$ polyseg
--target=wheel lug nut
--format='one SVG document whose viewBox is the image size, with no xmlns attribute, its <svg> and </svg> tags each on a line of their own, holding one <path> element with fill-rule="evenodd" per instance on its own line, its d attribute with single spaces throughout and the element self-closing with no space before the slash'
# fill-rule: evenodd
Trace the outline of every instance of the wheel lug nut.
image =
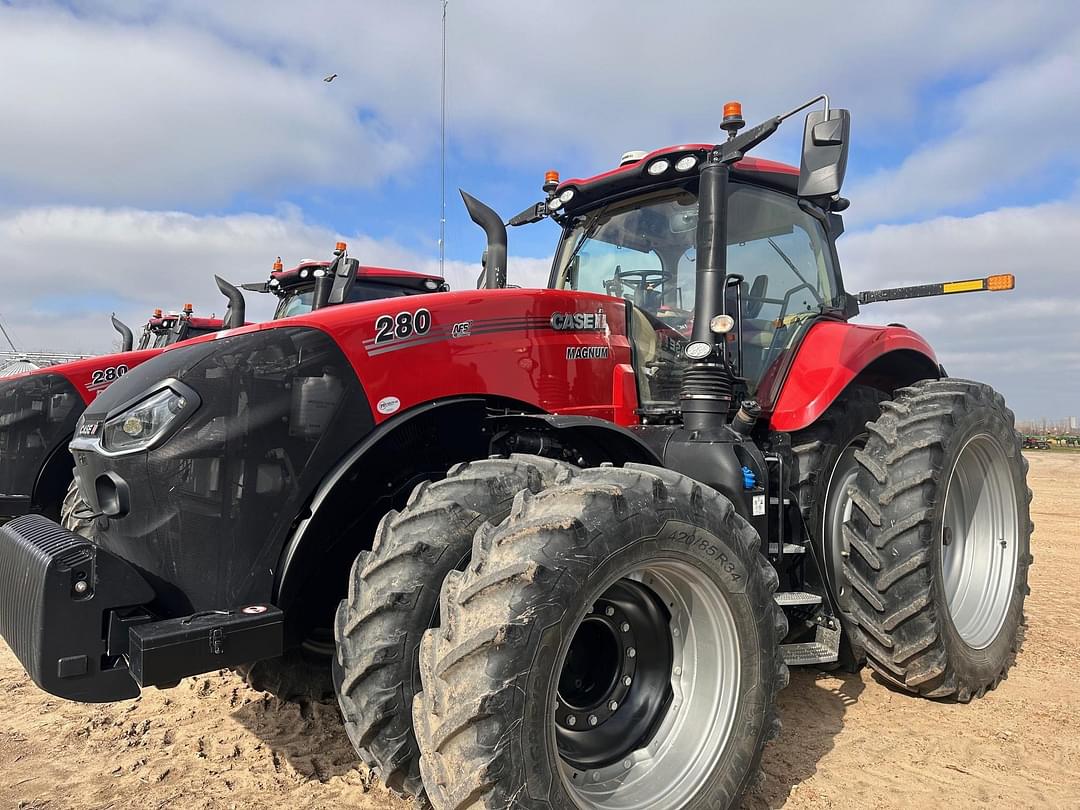
<svg viewBox="0 0 1080 810">
<path fill-rule="evenodd" d="M 570 727 L 576 726 L 577 722 L 577 718 L 573 715 L 569 715 L 566 721 L 567 725 L 572 726 Z"/>
<path fill-rule="evenodd" d="M 632 680 L 631 676 L 628 675 L 623 678 L 623 684 L 628 687 L 632 684 Z"/>
<path fill-rule="evenodd" d="M 680 636 L 680 629 L 678 628 L 673 628 L 672 631 L 673 636 L 677 637 Z"/>
<path fill-rule="evenodd" d="M 676 666 L 673 670 L 673 674 L 679 677 L 682 673 L 682 668 L 678 666 Z"/>
<path fill-rule="evenodd" d="M 78 580 L 74 585 L 74 590 L 79 594 L 85 594 L 89 590 L 89 586 L 87 580 Z"/>
<path fill-rule="evenodd" d="M 627 759 L 628 760 L 624 760 L 623 765 L 624 769 L 628 770 L 632 767 L 632 763 L 633 764 L 631 760 Z"/>
<path fill-rule="evenodd" d="M 627 649 L 627 656 L 631 658 L 635 658 L 636 656 L 636 649 L 633 647 L 631 647 Z"/>
<path fill-rule="evenodd" d="M 608 705 L 609 710 L 613 712 L 617 710 L 619 705 L 617 701 L 611 700 Z"/>
<path fill-rule="evenodd" d="M 590 726 L 596 726 L 599 721 L 598 717 L 595 715 L 589 715 L 588 720 Z"/>
<path fill-rule="evenodd" d="M 615 611 L 613 607 L 609 606 L 605 609 L 605 614 L 610 617 L 614 615 Z"/>
<path fill-rule="evenodd" d="M 625 633 L 629 631 L 630 627 L 629 623 L 623 622 L 621 625 L 621 631 Z"/>
</svg>

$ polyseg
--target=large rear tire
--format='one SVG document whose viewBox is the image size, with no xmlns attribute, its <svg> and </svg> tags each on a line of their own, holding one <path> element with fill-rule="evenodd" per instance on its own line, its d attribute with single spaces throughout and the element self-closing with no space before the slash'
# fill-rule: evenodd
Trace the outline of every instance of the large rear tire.
<svg viewBox="0 0 1080 810">
<path fill-rule="evenodd" d="M 414 724 L 422 752 L 421 768 L 430 801 L 439 810 L 474 808 L 654 808 L 722 808 L 734 805 L 756 776 L 764 744 L 779 732 L 774 699 L 789 677 L 777 645 L 788 629 L 783 612 L 774 602 L 777 574 L 759 553 L 760 538 L 722 495 L 670 470 L 639 465 L 581 470 L 572 481 L 537 494 L 521 493 L 503 525 L 484 527 L 476 536 L 471 564 L 446 576 L 441 595 L 441 626 L 426 632 L 421 649 L 422 692 L 414 702 Z"/>
<path fill-rule="evenodd" d="M 459 569 L 470 559 L 475 532 L 488 521 L 502 522 L 519 491 L 536 492 L 570 475 L 570 466 L 535 456 L 514 455 L 507 459 L 491 459 L 457 464 L 442 481 L 421 483 L 413 492 L 403 512 L 389 512 L 378 525 L 372 550 L 361 552 L 352 568 L 348 597 L 340 603 L 335 620 L 337 651 L 333 666 L 333 677 L 347 733 L 360 758 L 369 765 L 387 787 L 400 794 L 419 796 L 423 790 L 419 767 L 419 750 L 412 730 L 411 709 L 414 696 L 420 689 L 418 654 L 423 633 L 437 622 L 439 587 L 449 571 Z"/>
<path fill-rule="evenodd" d="M 894 400 L 883 405 L 883 416 L 870 426 L 870 439 L 856 457 L 861 467 L 851 494 L 855 505 L 845 531 L 850 552 L 844 574 L 852 587 L 851 613 L 857 623 L 858 642 L 866 651 L 870 665 L 886 679 L 911 692 L 934 698 L 953 697 L 963 703 L 995 687 L 1011 667 L 1022 639 L 1023 605 L 1028 590 L 1030 499 L 1020 437 L 1002 397 L 986 385 L 958 379 L 923 381 L 897 392 Z"/>
</svg>

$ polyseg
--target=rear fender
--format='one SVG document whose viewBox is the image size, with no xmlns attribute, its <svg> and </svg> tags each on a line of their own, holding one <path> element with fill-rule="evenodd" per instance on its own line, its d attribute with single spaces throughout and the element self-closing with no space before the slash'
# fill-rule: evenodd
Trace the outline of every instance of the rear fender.
<svg viewBox="0 0 1080 810">
<path fill-rule="evenodd" d="M 932 348 L 920 335 L 902 326 L 868 326 L 843 322 L 825 321 L 813 325 L 796 350 L 796 355 L 775 399 L 770 418 L 771 430 L 787 432 L 799 430 L 815 422 L 850 384 L 857 382 L 890 392 L 921 379 L 939 379 L 943 374 Z"/>
</svg>

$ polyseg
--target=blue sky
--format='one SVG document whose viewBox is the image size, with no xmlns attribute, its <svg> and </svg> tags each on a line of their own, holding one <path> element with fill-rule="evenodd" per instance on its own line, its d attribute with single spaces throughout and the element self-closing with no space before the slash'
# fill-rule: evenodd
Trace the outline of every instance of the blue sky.
<svg viewBox="0 0 1080 810">
<path fill-rule="evenodd" d="M 722 103 L 739 98 L 750 121 L 780 112 L 822 91 L 853 112 L 853 145 L 845 193 L 852 201 L 839 251 L 850 290 L 1010 271 L 1018 275 L 1017 293 L 868 308 L 862 320 L 903 320 L 929 337 L 953 374 L 987 380 L 1003 390 L 1022 416 L 1080 415 L 1080 334 L 1075 243 L 1080 233 L 1080 15 L 1070 2 L 763 3 L 759 4 L 614 2 L 521 4 L 482 0 L 449 0 L 447 274 L 457 287 L 474 280 L 484 238 L 466 216 L 455 189 L 462 186 L 509 217 L 538 198 L 545 169 L 580 177 L 613 167 L 624 150 L 717 139 Z M 151 308 L 193 300 L 204 313 L 221 308 L 210 274 L 242 281 L 262 278 L 274 257 L 324 256 L 339 236 L 365 261 L 430 269 L 436 262 L 439 212 L 440 1 L 283 3 L 77 0 L 65 3 L 0 2 L 0 270 L 9 281 L 0 316 L 27 349 L 108 350 L 108 311 L 138 323 Z M 511 231 L 511 280 L 542 284 L 556 232 L 546 224 Z M 766 144 L 760 155 L 796 163 L 801 126 L 794 122 Z"/>
</svg>

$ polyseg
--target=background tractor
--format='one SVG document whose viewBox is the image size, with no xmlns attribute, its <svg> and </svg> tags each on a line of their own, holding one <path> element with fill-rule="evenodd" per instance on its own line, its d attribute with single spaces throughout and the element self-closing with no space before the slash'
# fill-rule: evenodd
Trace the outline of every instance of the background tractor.
<svg viewBox="0 0 1080 810">
<path fill-rule="evenodd" d="M 76 423 L 87 404 L 119 378 L 166 347 L 244 324 L 246 307 L 241 291 L 218 277 L 216 283 L 230 303 L 223 319 L 197 317 L 191 304 L 186 304 L 178 314 L 155 310 L 140 332 L 137 348 L 133 331 L 114 316 L 111 322 L 121 338 L 120 352 L 47 367 L 27 374 L 9 377 L 0 382 L 0 522 L 31 511 L 60 520 L 62 514 L 70 525 L 85 529 L 87 522 L 77 492 L 72 486 L 72 458 L 67 449 Z M 330 262 L 308 261 L 284 271 L 279 256 L 266 283 L 243 285 L 252 290 L 274 293 L 280 300 L 274 315 L 275 319 L 310 310 L 317 279 Z M 354 300 L 399 296 L 447 288 L 440 277 L 389 268 L 369 267 L 350 260 L 357 276 Z"/>
<path fill-rule="evenodd" d="M 947 377 L 927 342 L 906 327 L 850 324 L 861 305 L 898 298 L 1012 288 L 1011 275 L 852 294 L 844 286 L 836 253 L 850 117 L 821 97 L 746 130 L 738 104 L 724 106 L 725 143 L 675 146 L 636 156 L 596 178 L 545 181 L 546 198 L 510 221 L 515 225 L 550 217 L 562 227 L 548 290 L 506 289 L 506 228 L 492 210 L 465 194 L 466 206 L 488 237 L 480 290 L 346 304 L 358 279 L 339 255 L 318 277 L 309 312 L 172 348 L 128 374 L 85 410 L 72 445 L 78 485 L 96 524 L 92 543 L 37 515 L 0 528 L 0 578 L 28 570 L 19 603 L 0 601 L 0 630 L 37 684 L 60 697 L 90 701 L 119 700 L 196 673 L 257 662 L 265 684 L 287 698 L 330 671 L 346 729 L 357 751 L 394 791 L 426 795 L 436 808 L 714 808 L 734 805 L 755 777 L 764 745 L 781 730 L 775 700 L 793 664 L 870 666 L 911 694 L 966 701 L 994 687 L 1010 667 L 1019 642 L 1030 555 L 1029 491 L 1012 414 L 989 386 Z M 806 118 L 800 169 L 746 156 L 786 119 L 823 101 Z"/>
</svg>

